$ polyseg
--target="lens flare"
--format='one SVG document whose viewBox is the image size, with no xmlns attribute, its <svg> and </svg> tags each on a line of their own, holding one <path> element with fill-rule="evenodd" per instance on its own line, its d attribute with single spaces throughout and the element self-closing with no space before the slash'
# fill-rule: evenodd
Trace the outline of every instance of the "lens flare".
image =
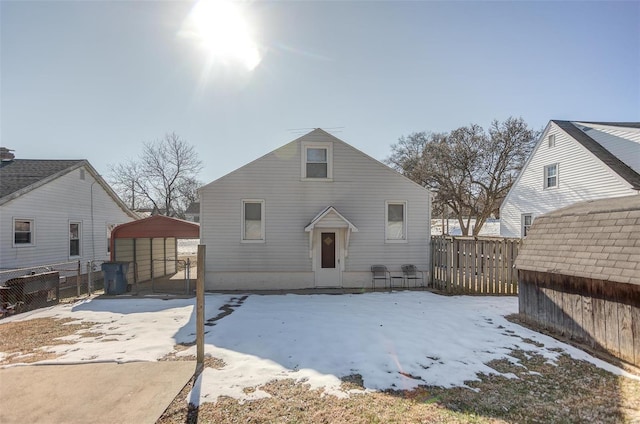
<svg viewBox="0 0 640 424">
<path fill-rule="evenodd" d="M 262 59 L 258 46 L 254 39 L 254 35 L 240 2 L 228 0 L 200 0 L 193 8 L 188 18 L 188 24 L 190 31 L 209 55 L 211 60 L 225 64 L 236 63 L 242 64 L 246 69 L 250 71 L 256 68 Z"/>
</svg>

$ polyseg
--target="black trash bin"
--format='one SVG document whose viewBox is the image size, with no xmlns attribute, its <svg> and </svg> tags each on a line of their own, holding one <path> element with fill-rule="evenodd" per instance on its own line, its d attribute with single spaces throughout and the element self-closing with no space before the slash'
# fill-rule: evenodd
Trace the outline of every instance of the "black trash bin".
<svg viewBox="0 0 640 424">
<path fill-rule="evenodd" d="M 118 295 L 126 292 L 128 284 L 127 279 L 127 275 L 129 264 L 128 262 L 122 262 L 116 261 L 114 262 L 104 262 L 101 267 L 104 277 L 104 286 L 105 294 L 112 295 Z"/>
</svg>

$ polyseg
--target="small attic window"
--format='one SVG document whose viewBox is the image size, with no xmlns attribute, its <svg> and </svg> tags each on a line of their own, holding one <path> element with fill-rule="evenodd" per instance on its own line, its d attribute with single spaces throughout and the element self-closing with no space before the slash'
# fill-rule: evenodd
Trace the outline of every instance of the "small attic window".
<svg viewBox="0 0 640 424">
<path fill-rule="evenodd" d="M 302 144 L 302 180 L 318 180 L 331 181 L 332 177 L 333 177 L 332 172 L 333 159 L 332 144 L 324 142 L 308 142 Z"/>
<path fill-rule="evenodd" d="M 85 180 L 85 171 L 84 169 L 80 169 L 80 178 L 81 180 Z"/>
<path fill-rule="evenodd" d="M 551 148 L 555 147 L 556 143 L 556 139 L 555 134 L 553 134 L 548 136 L 548 147 Z"/>
</svg>

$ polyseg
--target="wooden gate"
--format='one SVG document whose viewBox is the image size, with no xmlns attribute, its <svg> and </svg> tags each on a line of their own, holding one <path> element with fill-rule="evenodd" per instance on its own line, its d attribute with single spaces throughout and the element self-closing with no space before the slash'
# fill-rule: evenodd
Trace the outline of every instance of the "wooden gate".
<svg viewBox="0 0 640 424">
<path fill-rule="evenodd" d="M 433 287 L 448 293 L 472 294 L 507 295 L 516 295 L 518 286 L 517 272 L 514 268 L 514 262 L 522 239 L 508 238 L 434 236 L 431 239 L 431 278 Z"/>
</svg>

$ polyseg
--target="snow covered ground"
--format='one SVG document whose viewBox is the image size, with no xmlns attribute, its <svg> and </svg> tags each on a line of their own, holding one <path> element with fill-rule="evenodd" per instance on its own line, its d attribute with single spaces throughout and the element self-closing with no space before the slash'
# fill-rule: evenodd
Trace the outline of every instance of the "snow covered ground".
<svg viewBox="0 0 640 424">
<path fill-rule="evenodd" d="M 178 255 L 181 256 L 193 255 L 197 255 L 197 247 L 200 242 L 200 239 L 178 239 L 177 244 L 178 242 Z"/>
<path fill-rule="evenodd" d="M 477 379 L 477 373 L 499 373 L 485 364 L 495 359 L 505 358 L 517 364 L 519 360 L 509 355 L 515 348 L 542 355 L 552 363 L 563 353 L 591 362 L 614 373 L 635 377 L 582 351 L 507 321 L 503 316 L 517 312 L 517 297 L 445 297 L 426 292 L 394 292 L 345 295 L 250 295 L 243 303 L 237 295 L 206 295 L 205 321 L 217 317 L 222 305 L 230 305 L 235 311 L 206 327 L 206 354 L 222 359 L 226 364 L 222 369 L 205 369 L 190 396 L 192 403 L 213 402 L 221 395 L 231 396 L 242 401 L 270 396 L 259 387 L 272 379 L 293 378 L 339 396 L 349 395 L 340 391 L 341 377 L 360 373 L 367 390 L 408 389 L 427 384 L 445 387 L 464 386 L 466 381 Z M 100 361 L 154 361 L 173 351 L 175 344 L 195 342 L 194 299 L 165 300 L 148 298 L 144 299 L 91 299 L 71 305 L 61 305 L 8 318 L 1 322 L 47 317 L 70 318 L 97 323 L 88 331 L 103 335 L 86 337 L 74 336 L 75 344 L 50 346 L 46 349 L 62 354 L 53 363 L 70 363 Z M 177 355 L 196 355 L 194 346 Z M 247 387 L 257 388 L 245 393 Z M 510 373 L 507 378 L 519 378 Z"/>
</svg>

